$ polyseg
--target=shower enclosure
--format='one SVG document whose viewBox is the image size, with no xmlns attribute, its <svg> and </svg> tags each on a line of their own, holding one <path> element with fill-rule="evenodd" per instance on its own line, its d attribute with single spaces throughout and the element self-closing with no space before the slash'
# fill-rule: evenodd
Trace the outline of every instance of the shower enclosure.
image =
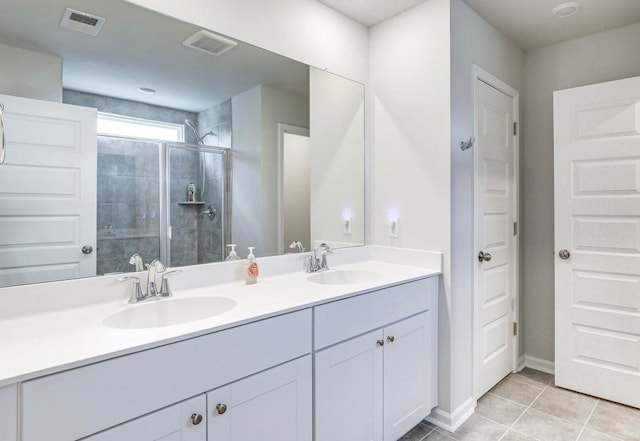
<svg viewBox="0 0 640 441">
<path fill-rule="evenodd" d="M 129 258 L 136 252 L 147 262 L 158 258 L 168 266 L 181 266 L 220 261 L 224 259 L 228 230 L 229 149 L 176 143 L 166 143 L 109 136 L 98 136 L 97 274 L 134 271 L 134 267 L 129 264 Z M 191 183 L 195 188 L 193 200 L 189 200 L 187 193 Z"/>
</svg>

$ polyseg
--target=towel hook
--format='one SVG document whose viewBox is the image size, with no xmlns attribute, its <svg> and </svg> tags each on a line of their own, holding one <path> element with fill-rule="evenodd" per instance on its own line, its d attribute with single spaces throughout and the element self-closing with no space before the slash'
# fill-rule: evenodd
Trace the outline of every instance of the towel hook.
<svg viewBox="0 0 640 441">
<path fill-rule="evenodd" d="M 466 142 L 461 142 L 460 147 L 462 151 L 465 151 L 473 147 L 474 144 L 476 140 L 474 137 L 470 137 L 468 141 Z"/>
</svg>

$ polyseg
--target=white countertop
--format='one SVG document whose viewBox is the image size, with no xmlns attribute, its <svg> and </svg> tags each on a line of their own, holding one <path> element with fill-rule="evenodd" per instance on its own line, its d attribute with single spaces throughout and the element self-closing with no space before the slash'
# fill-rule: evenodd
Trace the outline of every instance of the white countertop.
<svg viewBox="0 0 640 441">
<path fill-rule="evenodd" d="M 123 355 L 128 354 L 290 312 L 383 288 L 440 274 L 442 269 L 403 265 L 375 260 L 366 260 L 337 266 L 332 270 L 363 270 L 376 272 L 378 277 L 374 281 L 344 285 L 328 285 L 312 283 L 307 280 L 310 275 L 300 271 L 268 277 L 261 277 L 256 285 L 247 285 L 242 281 L 212 285 L 205 287 L 173 290 L 175 299 L 193 297 L 224 297 L 236 300 L 237 306 L 229 311 L 209 318 L 171 326 L 141 329 L 118 329 L 105 326 L 102 322 L 110 315 L 124 309 L 143 305 L 129 305 L 125 298 L 79 307 L 8 318 L 0 321 L 0 387 L 6 385 Z M 173 299 L 160 299 L 151 301 L 169 302 Z"/>
</svg>

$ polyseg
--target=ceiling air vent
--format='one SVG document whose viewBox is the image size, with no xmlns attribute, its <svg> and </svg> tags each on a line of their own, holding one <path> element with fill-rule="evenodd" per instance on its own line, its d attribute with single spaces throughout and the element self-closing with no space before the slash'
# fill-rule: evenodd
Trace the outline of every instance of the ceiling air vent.
<svg viewBox="0 0 640 441">
<path fill-rule="evenodd" d="M 213 55 L 220 55 L 236 46 L 237 42 L 217 34 L 204 30 L 200 30 L 188 38 L 183 43 L 183 45 Z"/>
<path fill-rule="evenodd" d="M 104 18 L 83 12 L 67 8 L 60 24 L 61 27 L 85 33 L 89 35 L 96 36 L 101 29 L 105 21 Z"/>
</svg>

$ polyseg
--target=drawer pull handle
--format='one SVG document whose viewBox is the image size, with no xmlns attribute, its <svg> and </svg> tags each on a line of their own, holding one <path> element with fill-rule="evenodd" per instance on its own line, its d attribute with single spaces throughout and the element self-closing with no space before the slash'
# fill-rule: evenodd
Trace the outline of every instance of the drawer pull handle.
<svg viewBox="0 0 640 441">
<path fill-rule="evenodd" d="M 393 336 L 389 336 L 388 335 L 387 340 L 389 343 L 393 343 L 395 341 L 395 337 Z"/>
<path fill-rule="evenodd" d="M 377 347 L 383 347 L 384 345 L 384 340 L 377 340 Z"/>
<path fill-rule="evenodd" d="M 193 425 L 199 425 L 202 421 L 203 418 L 201 414 L 199 414 L 195 413 L 191 415 L 191 421 Z"/>
<path fill-rule="evenodd" d="M 221 403 L 216 405 L 216 410 L 219 415 L 220 415 L 224 414 L 227 410 L 227 405 Z"/>
</svg>

